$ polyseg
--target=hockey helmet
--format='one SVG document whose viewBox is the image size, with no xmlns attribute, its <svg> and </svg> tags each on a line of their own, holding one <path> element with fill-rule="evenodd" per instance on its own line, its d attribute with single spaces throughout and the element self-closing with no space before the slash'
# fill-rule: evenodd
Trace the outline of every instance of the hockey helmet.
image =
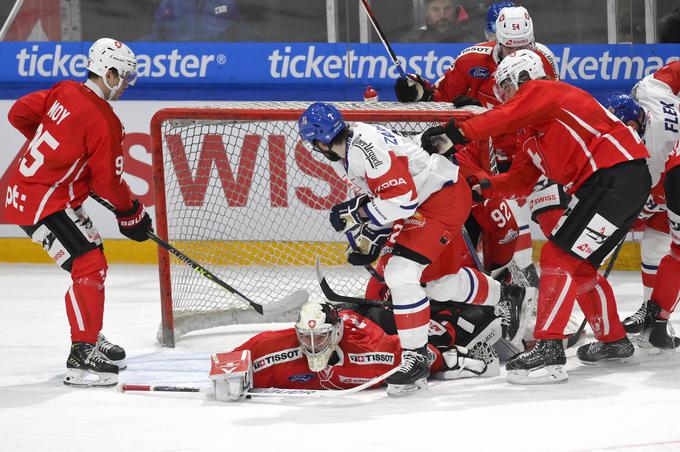
<svg viewBox="0 0 680 452">
<path fill-rule="evenodd" d="M 295 324 L 295 329 L 301 350 L 307 359 L 310 370 L 317 372 L 323 370 L 327 365 L 332 353 L 341 340 L 343 332 L 343 324 L 336 308 L 331 304 L 327 302 L 310 301 L 302 306 L 297 320 Z"/>
<path fill-rule="evenodd" d="M 340 159 L 338 155 L 328 149 L 319 148 L 318 144 L 330 145 L 334 138 L 344 130 L 346 125 L 340 112 L 333 105 L 326 103 L 318 102 L 309 106 L 301 116 L 298 121 L 299 132 L 305 143 L 312 145 L 313 150 L 320 152 L 332 161 L 336 161 Z"/>
<path fill-rule="evenodd" d="M 513 48 L 523 48 L 532 47 L 535 41 L 534 38 L 533 23 L 531 17 L 525 7 L 507 7 L 500 10 L 496 23 L 496 39 L 497 43 L 503 46 Z"/>
<path fill-rule="evenodd" d="M 486 23 L 485 34 L 487 41 L 491 41 L 496 39 L 496 21 L 498 17 L 500 12 L 503 8 L 512 7 L 516 6 L 514 2 L 510 1 L 501 1 L 492 4 L 488 9 L 486 15 Z"/>
<path fill-rule="evenodd" d="M 543 60 L 535 51 L 527 49 L 523 49 L 512 53 L 502 60 L 494 74 L 495 83 L 494 88 L 494 92 L 499 101 L 506 102 L 512 97 L 509 93 L 511 90 L 513 95 L 524 81 L 538 79 L 547 76 L 544 67 Z"/>
<path fill-rule="evenodd" d="M 102 77 L 105 84 L 111 91 L 110 99 L 115 93 L 126 82 L 130 85 L 134 85 L 136 78 L 136 67 L 137 63 L 135 55 L 129 47 L 122 42 L 109 38 L 101 38 L 93 43 L 89 50 L 87 69 L 91 72 Z M 120 79 L 116 86 L 110 86 L 106 78 L 106 74 L 109 69 L 115 69 Z"/>
<path fill-rule="evenodd" d="M 644 124 L 645 113 L 639 104 L 629 95 L 624 93 L 617 92 L 615 93 L 611 93 L 606 96 L 603 103 L 604 107 L 612 113 L 626 125 L 630 121 L 634 121 L 640 126 Z"/>
</svg>

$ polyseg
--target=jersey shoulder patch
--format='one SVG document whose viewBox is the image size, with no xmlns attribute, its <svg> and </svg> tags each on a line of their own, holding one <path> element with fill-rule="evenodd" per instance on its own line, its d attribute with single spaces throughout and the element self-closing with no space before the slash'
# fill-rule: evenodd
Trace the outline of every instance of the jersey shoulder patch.
<svg viewBox="0 0 680 452">
<path fill-rule="evenodd" d="M 459 54 L 458 59 L 464 55 L 469 54 L 479 54 L 490 55 L 493 50 L 493 46 L 479 45 L 475 45 L 465 49 Z"/>
</svg>

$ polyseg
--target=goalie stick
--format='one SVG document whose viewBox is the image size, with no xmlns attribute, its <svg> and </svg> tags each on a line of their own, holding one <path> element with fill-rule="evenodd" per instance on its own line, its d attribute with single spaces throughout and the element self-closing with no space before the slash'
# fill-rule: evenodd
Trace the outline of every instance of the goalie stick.
<svg viewBox="0 0 680 452">
<path fill-rule="evenodd" d="M 312 390 L 298 389 L 276 388 L 255 388 L 249 389 L 246 393 L 247 396 L 261 397 L 286 397 L 309 398 L 336 398 L 354 394 L 369 388 L 379 383 L 399 370 L 400 366 L 396 366 L 383 374 L 353 388 L 338 390 Z M 164 385 L 150 385 L 122 384 L 119 389 L 123 392 L 186 392 L 203 393 L 213 395 L 212 389 L 207 387 L 195 387 Z"/>
<path fill-rule="evenodd" d="M 147 234 L 149 238 L 172 254 L 178 259 L 190 267 L 202 276 L 217 284 L 250 305 L 258 313 L 264 315 L 264 311 L 262 305 L 251 300 L 243 294 L 225 282 L 208 270 L 187 256 L 179 250 L 159 237 L 153 231 L 148 231 Z M 90 193 L 90 196 L 100 204 L 115 214 L 116 210 L 110 203 L 94 193 Z"/>
</svg>

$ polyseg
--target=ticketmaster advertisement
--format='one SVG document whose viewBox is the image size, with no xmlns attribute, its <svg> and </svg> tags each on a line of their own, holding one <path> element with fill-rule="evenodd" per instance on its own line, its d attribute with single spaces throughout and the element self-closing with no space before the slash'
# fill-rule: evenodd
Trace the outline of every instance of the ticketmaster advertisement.
<svg viewBox="0 0 680 452">
<path fill-rule="evenodd" d="M 245 43 L 241 44 L 204 43 L 130 43 L 138 58 L 139 82 L 125 93 L 126 100 L 111 104 L 127 130 L 123 145 L 125 157 L 125 177 L 135 194 L 153 211 L 153 200 L 149 124 L 154 113 L 164 107 L 187 106 L 204 106 L 234 100 L 360 100 L 367 84 L 378 89 L 381 100 L 394 100 L 392 85 L 397 73 L 380 44 Z M 348 191 L 332 180 L 307 172 L 303 163 L 310 159 L 292 136 L 285 139 L 283 173 L 273 174 L 268 163 L 258 163 L 253 173 L 243 163 L 243 153 L 248 151 L 262 159 L 269 158 L 278 137 L 274 134 L 262 134 L 254 151 L 244 144 L 252 142 L 246 134 L 239 146 L 225 140 L 219 147 L 225 158 L 212 157 L 207 174 L 199 174 L 198 164 L 207 154 L 197 153 L 199 161 L 186 160 L 194 180 L 222 188 L 226 204 L 270 223 L 273 218 L 324 216 L 328 200 L 341 201 Z M 83 79 L 86 75 L 86 53 L 90 43 L 0 42 L 0 53 L 6 64 L 0 67 L 0 132 L 3 138 L 3 149 L 0 153 L 0 187 L 6 178 L 7 169 L 18 162 L 17 155 L 26 141 L 5 119 L 14 99 L 28 92 L 46 88 L 63 79 Z M 561 78 L 583 88 L 600 97 L 611 91 L 628 91 L 636 81 L 678 57 L 673 45 L 556 45 L 551 47 L 556 56 Z M 444 73 L 465 45 L 394 45 L 407 71 L 418 73 L 430 80 L 435 80 Z M 116 224 L 111 214 L 91 201 L 86 205 L 103 237 L 119 238 Z M 0 237 L 24 237 L 18 227 L 2 223 L 6 197 L 4 192 L 0 204 Z M 203 197 L 180 186 L 180 197 L 186 209 L 201 209 L 194 201 Z M 231 185 L 240 187 L 246 197 L 234 207 L 227 191 Z M 288 239 L 295 240 L 299 231 L 291 230 Z M 247 240 L 251 237 L 229 237 L 238 240 Z M 310 211 L 300 216 L 300 209 Z"/>
</svg>

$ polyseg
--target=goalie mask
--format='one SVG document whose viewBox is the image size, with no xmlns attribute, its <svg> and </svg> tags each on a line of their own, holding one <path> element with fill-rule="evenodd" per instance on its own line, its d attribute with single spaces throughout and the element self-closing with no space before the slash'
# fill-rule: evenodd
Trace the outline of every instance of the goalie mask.
<svg viewBox="0 0 680 452">
<path fill-rule="evenodd" d="M 302 353 L 306 356 L 310 370 L 318 372 L 326 367 L 332 353 L 341 340 L 343 331 L 343 324 L 335 307 L 329 303 L 311 301 L 302 306 L 298 319 L 295 325 L 295 329 Z"/>
<path fill-rule="evenodd" d="M 128 85 L 134 85 L 136 78 L 136 67 L 137 63 L 135 55 L 128 46 L 119 41 L 109 38 L 101 38 L 92 45 L 89 50 L 87 70 L 103 78 L 105 86 L 110 90 L 109 99 L 114 98 L 115 94 L 122 87 L 125 82 Z M 119 77 L 119 81 L 117 85 L 113 86 L 109 85 L 106 75 L 109 69 L 115 69 Z"/>
<path fill-rule="evenodd" d="M 522 83 L 529 80 L 533 80 L 547 77 L 542 60 L 536 52 L 528 49 L 524 49 L 512 53 L 502 60 L 494 74 L 495 83 L 494 88 L 494 92 L 499 101 L 506 102 L 512 98 Z"/>
<path fill-rule="evenodd" d="M 313 151 L 320 152 L 328 159 L 332 161 L 337 161 L 341 158 L 330 149 L 332 141 L 345 129 L 346 125 L 340 112 L 333 105 L 326 103 L 318 102 L 309 106 L 301 116 L 298 121 L 299 132 L 303 139 L 303 142 L 307 145 L 311 145 Z"/>
</svg>

